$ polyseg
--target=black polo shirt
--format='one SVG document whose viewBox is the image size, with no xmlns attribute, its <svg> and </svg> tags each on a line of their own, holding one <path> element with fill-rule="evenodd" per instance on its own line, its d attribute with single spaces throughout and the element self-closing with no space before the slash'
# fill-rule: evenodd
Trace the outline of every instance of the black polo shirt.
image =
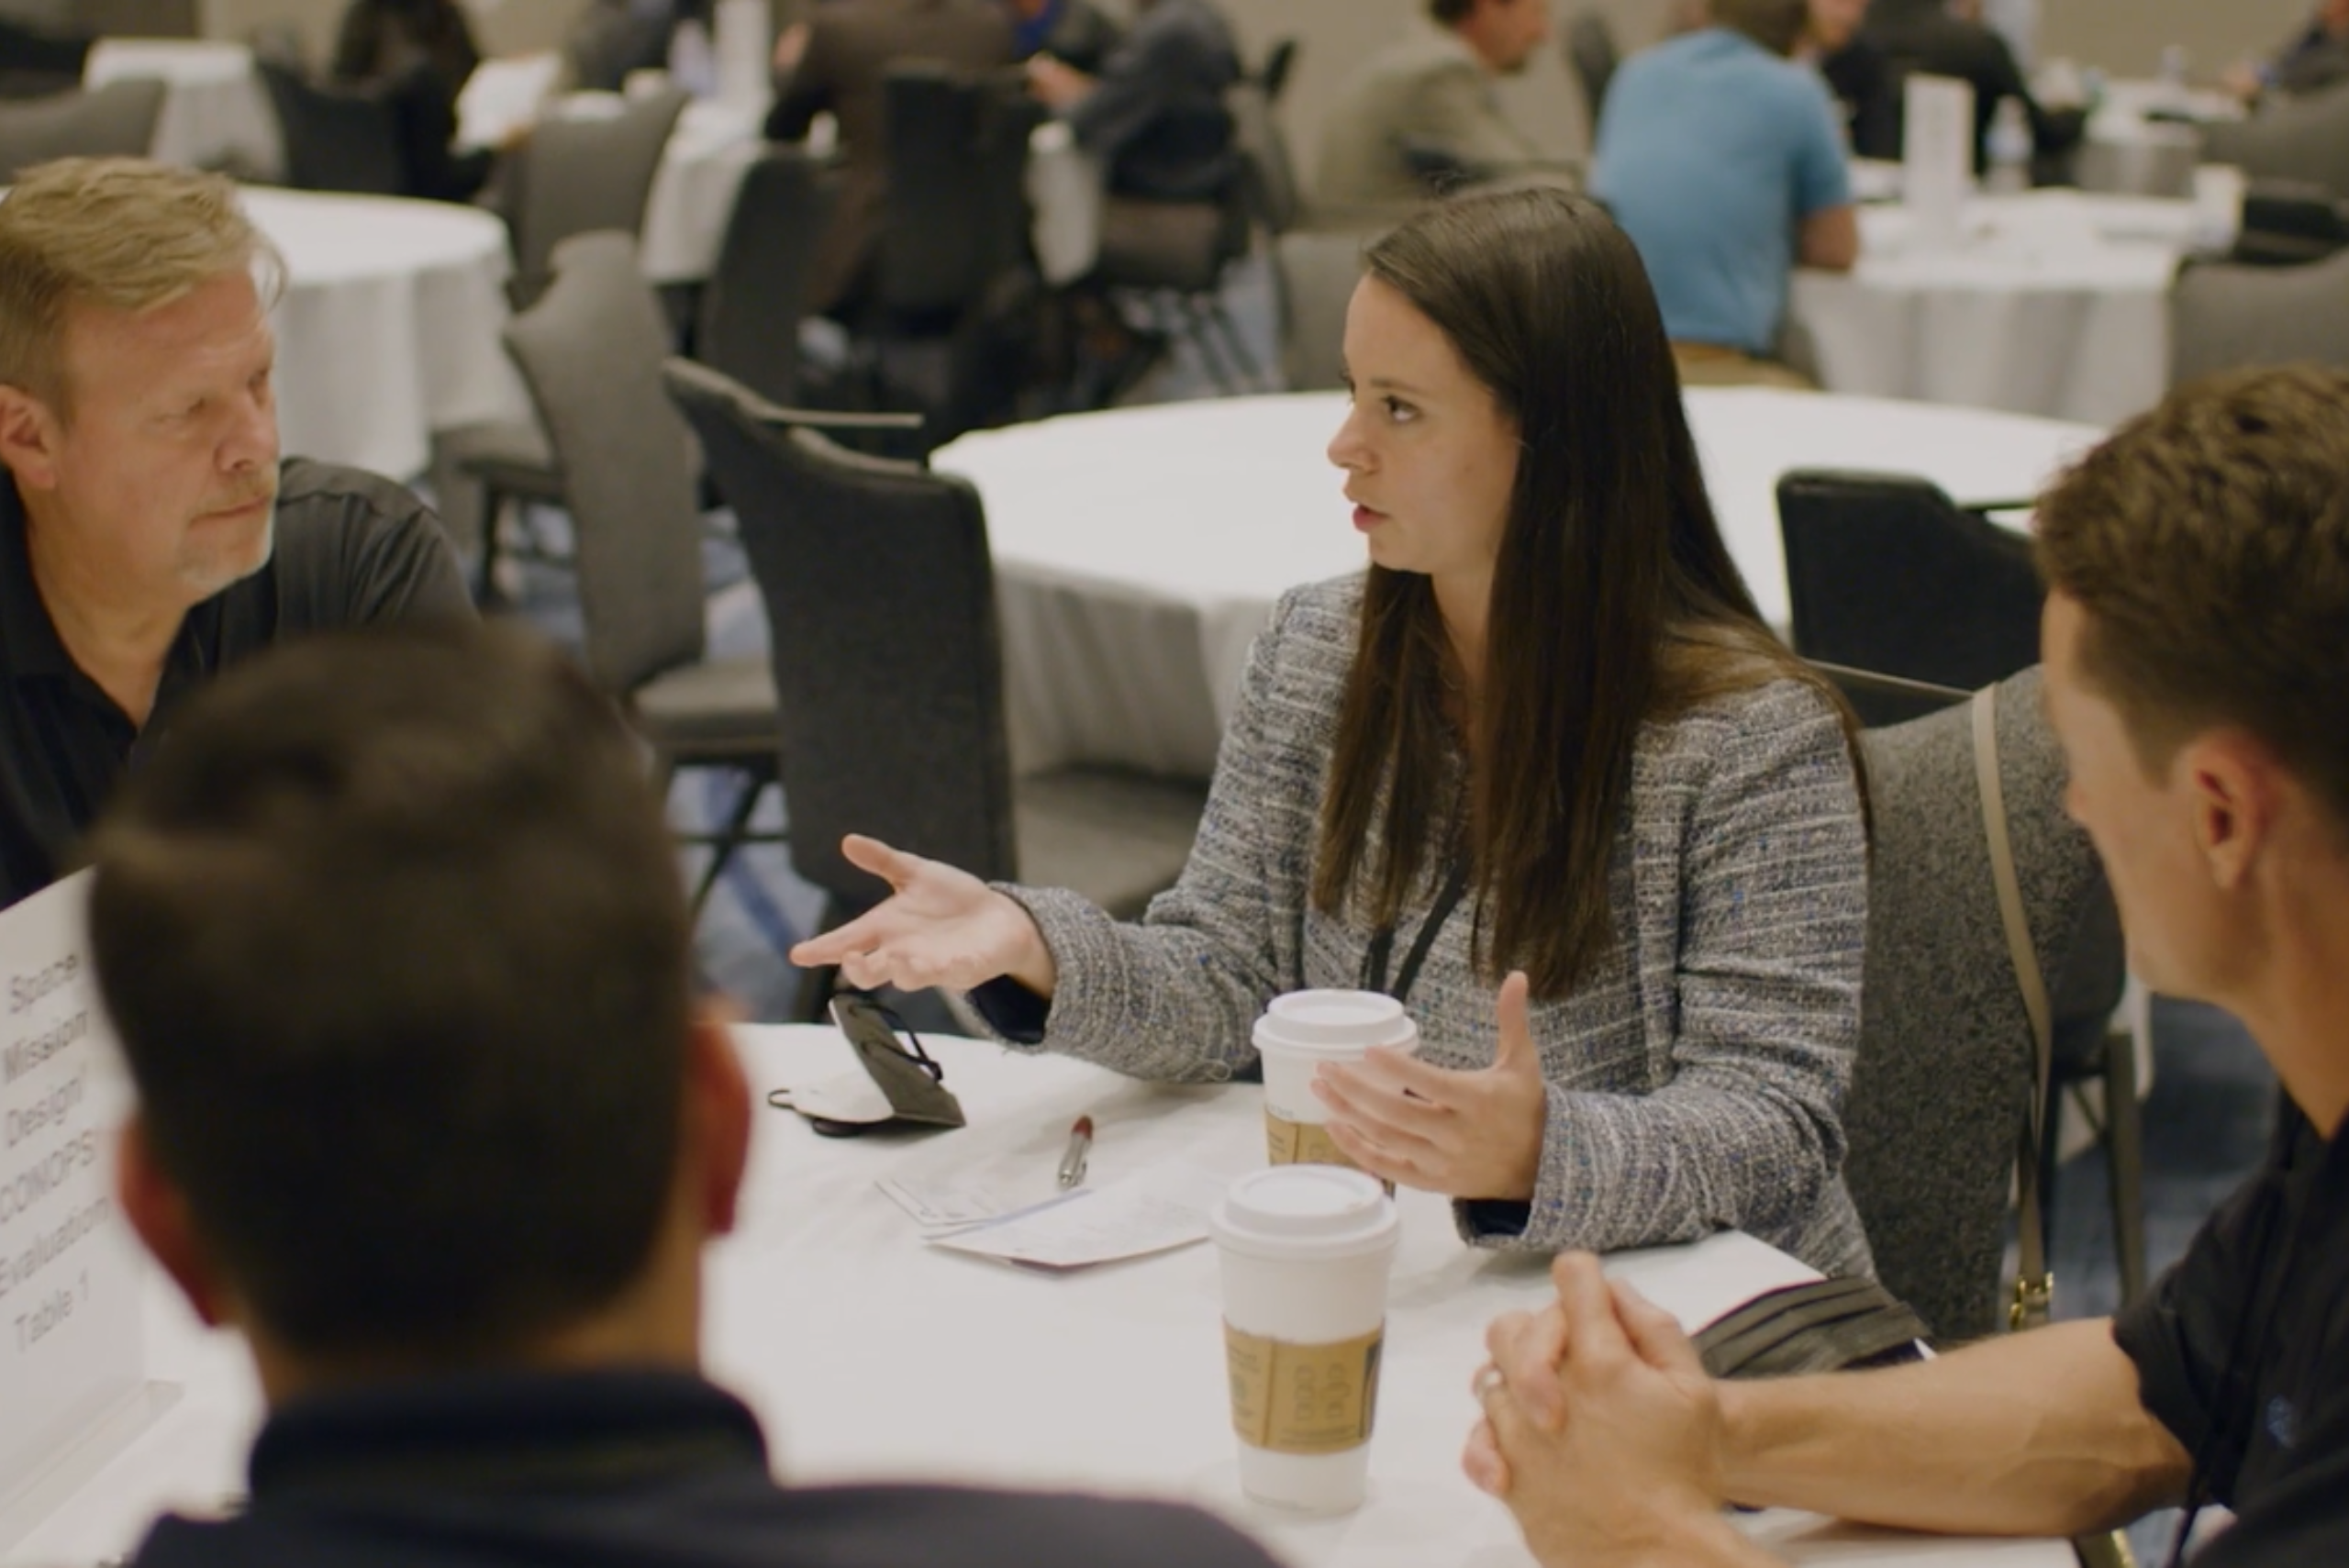
<svg viewBox="0 0 2349 1568">
<path fill-rule="evenodd" d="M 2232 1507 L 2238 1520 L 2196 1558 L 2196 1568 L 2282 1568 L 2282 1564 L 2349 1563 L 2349 1152 L 2339 1136 L 2328 1142 L 2297 1109 L 2286 1105 L 2266 1165 L 2209 1220 L 2179 1263 L 2115 1320 L 2115 1340 L 2137 1365 L 2143 1403 L 2197 1459 L 2203 1499 Z"/>
<path fill-rule="evenodd" d="M 757 1421 L 740 1402 L 694 1375 L 618 1370 L 561 1373 L 495 1373 L 313 1396 L 273 1413 L 250 1453 L 249 1507 L 223 1521 L 161 1518 L 134 1558 L 136 1568 L 547 1568 L 566 1564 L 696 1568 L 1276 1568 L 1272 1559 L 1235 1530 L 1195 1509 L 1161 1503 L 916 1485 L 796 1488 L 776 1485 Z"/>
<path fill-rule="evenodd" d="M 0 906 L 16 903 L 72 869 L 79 843 L 123 773 L 166 728 L 173 710 L 202 680 L 243 656 L 303 632 L 430 616 L 472 615 L 463 579 L 430 512 L 406 489 L 360 471 L 295 459 L 282 465 L 273 555 L 263 568 L 191 609 L 169 653 L 153 710 L 143 731 L 71 660 L 30 574 L 23 506 L 13 484 L 0 474 Z"/>
</svg>

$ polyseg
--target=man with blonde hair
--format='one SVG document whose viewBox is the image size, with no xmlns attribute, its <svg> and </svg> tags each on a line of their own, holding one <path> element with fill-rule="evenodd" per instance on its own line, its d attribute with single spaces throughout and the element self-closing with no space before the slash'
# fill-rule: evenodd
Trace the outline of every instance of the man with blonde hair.
<svg viewBox="0 0 2349 1568">
<path fill-rule="evenodd" d="M 1580 1254 L 1558 1259 L 1559 1307 L 1493 1325 L 1494 1370 L 1478 1375 L 1488 1424 L 1470 1440 L 1468 1472 L 1514 1509 L 1543 1563 L 1736 1565 L 1775 1562 L 1726 1523 L 1721 1504 L 1782 1505 L 1915 1529 L 2066 1537 L 2110 1528 L 2157 1506 L 2227 1507 L 2235 1519 L 2194 1559 L 2198 1568 L 2271 1568 L 2349 1562 L 2349 375 L 2299 367 L 2237 373 L 2181 388 L 2081 462 L 2040 503 L 2046 709 L 2071 768 L 2067 804 L 2103 857 L 2129 938 L 2132 971 L 2158 992 L 2212 1002 L 2245 1022 L 2286 1093 L 2266 1163 L 2213 1214 L 2177 1265 L 2111 1318 L 2066 1322 L 1970 1346 L 1930 1362 L 1882 1371 L 1715 1385 L 1677 1325 Z"/>
<path fill-rule="evenodd" d="M 81 838 L 118 779 L 162 730 L 176 702 L 220 667 L 291 634 L 417 615 L 469 615 L 462 580 L 430 514 L 401 487 L 362 473 L 280 456 L 272 378 L 274 345 L 268 317 L 282 263 L 240 210 L 227 179 L 129 159 L 64 160 L 24 172 L 0 206 L 0 462 L 11 483 L 0 486 L 0 906 L 18 901 L 72 868 Z"/>
</svg>

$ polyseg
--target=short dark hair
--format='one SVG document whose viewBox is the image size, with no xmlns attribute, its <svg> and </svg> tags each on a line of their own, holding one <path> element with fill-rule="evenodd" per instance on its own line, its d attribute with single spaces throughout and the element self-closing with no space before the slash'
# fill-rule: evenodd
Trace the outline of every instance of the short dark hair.
<svg viewBox="0 0 2349 1568">
<path fill-rule="evenodd" d="M 1743 35 L 1776 55 L 1791 55 L 1809 22 L 1809 0 L 1711 0 L 1710 9 L 1715 24 Z"/>
<path fill-rule="evenodd" d="M 2120 707 L 2144 763 L 2158 772 L 2191 735 L 2217 725 L 2240 725 L 2275 750 L 2349 828 L 2349 731 L 2341 706 L 2349 687 L 2349 375 L 2311 366 L 2233 372 L 2176 389 L 2154 409 L 2130 421 L 2065 473 L 2043 497 L 2037 511 L 2038 555 L 2050 586 L 2076 601 L 2087 616 L 2081 651 L 2083 673 Z"/>
<path fill-rule="evenodd" d="M 1475 8 L 1477 0 L 1428 0 L 1428 12 L 1433 21 L 1442 26 L 1452 27 L 1465 19 Z"/>
<path fill-rule="evenodd" d="M 607 699 L 559 652 L 518 629 L 456 626 L 319 638 L 260 655 L 198 695 L 117 797 L 94 840 L 93 945 L 101 988 L 123 1041 L 155 1162 L 185 1195 L 195 1229 L 266 1329 L 300 1352 L 483 1358 L 506 1352 L 607 1307 L 642 1273 L 674 1184 L 690 999 L 689 915 L 641 751 Z"/>
</svg>

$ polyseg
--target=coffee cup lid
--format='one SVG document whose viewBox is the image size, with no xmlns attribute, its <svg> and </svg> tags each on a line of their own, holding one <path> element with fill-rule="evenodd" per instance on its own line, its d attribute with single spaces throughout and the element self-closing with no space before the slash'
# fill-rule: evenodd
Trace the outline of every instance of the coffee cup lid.
<svg viewBox="0 0 2349 1568">
<path fill-rule="evenodd" d="M 1362 1172 L 1336 1165 L 1292 1164 L 1252 1173 L 1234 1181 L 1210 1218 L 1216 1241 L 1233 1251 L 1276 1259 L 1336 1259 L 1391 1247 L 1400 1228 L 1396 1207 L 1376 1179 Z"/>
<path fill-rule="evenodd" d="M 1417 1042 L 1417 1029 L 1397 998 L 1376 992 L 1314 988 L 1275 996 L 1254 1025 L 1253 1040 L 1260 1049 L 1268 1044 L 1291 1051 L 1357 1052 L 1373 1045 L 1413 1049 Z"/>
</svg>

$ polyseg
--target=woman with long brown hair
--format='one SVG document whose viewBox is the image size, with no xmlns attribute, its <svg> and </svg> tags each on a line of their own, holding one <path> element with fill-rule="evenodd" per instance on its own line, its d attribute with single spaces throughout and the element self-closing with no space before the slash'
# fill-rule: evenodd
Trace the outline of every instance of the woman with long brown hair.
<svg viewBox="0 0 2349 1568">
<path fill-rule="evenodd" d="M 1371 559 L 1367 573 L 1291 591 L 1257 640 L 1195 849 L 1181 881 L 1129 926 L 1063 891 L 996 886 L 857 838 L 847 852 L 894 889 L 872 913 L 795 949 L 796 962 L 838 964 L 853 984 L 960 988 L 997 1032 L 1149 1078 L 1224 1078 L 1252 1062 L 1251 1024 L 1270 997 L 1297 988 L 1372 986 L 1403 996 L 1421 1033 L 1419 1053 L 1319 1070 L 1332 1138 L 1370 1172 L 1454 1197 L 1464 1235 L 1496 1245 L 1611 1249 L 1742 1227 L 1829 1271 L 1865 1271 L 1866 1244 L 1841 1178 L 1840 1106 L 1858 1032 L 1865 872 L 1862 800 L 1845 710 L 1767 631 L 1725 550 L 1706 495 L 1656 303 L 1631 245 L 1593 203 L 1546 189 L 1469 196 L 1430 208 L 1369 249 L 1344 335 L 1353 406 L 1330 446 Z"/>
</svg>

